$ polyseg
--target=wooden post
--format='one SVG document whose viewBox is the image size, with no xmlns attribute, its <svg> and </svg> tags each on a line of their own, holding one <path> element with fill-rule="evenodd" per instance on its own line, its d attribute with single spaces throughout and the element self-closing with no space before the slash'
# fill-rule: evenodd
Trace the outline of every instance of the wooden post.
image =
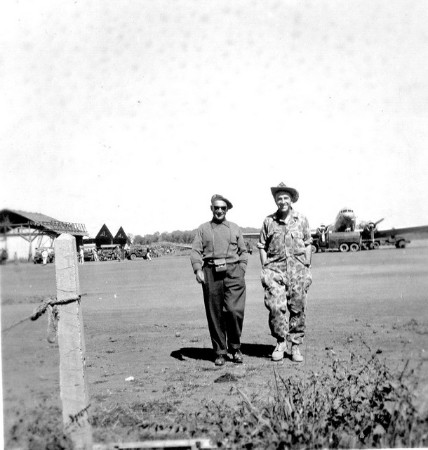
<svg viewBox="0 0 428 450">
<path fill-rule="evenodd" d="M 76 241 L 74 237 L 68 234 L 63 234 L 55 240 L 55 262 L 56 270 L 57 302 L 66 302 L 58 305 L 59 316 L 58 327 L 58 339 L 60 358 L 60 387 L 62 406 L 64 430 L 70 437 L 76 450 L 92 450 L 92 431 L 88 419 L 89 398 L 85 370 L 85 348 L 83 323 L 80 300 L 76 300 L 80 294 L 80 287 L 79 283 Z"/>
</svg>

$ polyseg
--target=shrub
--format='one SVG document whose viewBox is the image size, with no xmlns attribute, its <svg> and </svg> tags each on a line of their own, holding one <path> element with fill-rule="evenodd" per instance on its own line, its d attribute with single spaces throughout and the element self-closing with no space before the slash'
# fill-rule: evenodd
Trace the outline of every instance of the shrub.
<svg viewBox="0 0 428 450">
<path fill-rule="evenodd" d="M 417 384 L 413 370 L 406 373 L 407 365 L 401 374 L 394 377 L 385 365 L 380 362 L 375 354 L 366 362 L 351 354 L 351 361 L 346 363 L 334 360 L 326 373 L 322 374 L 311 373 L 306 379 L 284 378 L 275 371 L 275 390 L 272 400 L 263 402 L 251 400 L 241 391 L 242 405 L 234 414 L 219 414 L 218 432 L 214 436 L 226 446 L 232 446 L 248 448 L 354 448 L 415 447 L 426 446 L 428 442 L 428 418 L 426 412 L 418 412 L 415 403 L 415 391 Z"/>
<path fill-rule="evenodd" d="M 375 352 L 366 359 L 352 354 L 349 361 L 332 360 L 322 373 L 312 373 L 302 378 L 286 378 L 274 369 L 272 394 L 269 399 L 260 399 L 254 396 L 250 397 L 239 389 L 240 400 L 237 407 L 212 401 L 202 404 L 198 412 L 183 412 L 178 409 L 179 402 L 159 401 L 114 406 L 107 409 L 97 405 L 90 413 L 95 442 L 118 442 L 122 440 L 176 439 L 189 438 L 211 438 L 216 447 L 232 449 L 268 449 L 367 448 L 424 447 L 428 445 L 428 412 L 419 410 L 416 406 L 417 376 L 406 364 L 401 373 L 393 375 Z M 71 444 L 61 430 L 61 411 L 45 405 L 17 421 L 9 436 L 9 443 L 29 448 L 69 449 Z M 27 446 L 22 445 L 25 439 Z"/>
</svg>

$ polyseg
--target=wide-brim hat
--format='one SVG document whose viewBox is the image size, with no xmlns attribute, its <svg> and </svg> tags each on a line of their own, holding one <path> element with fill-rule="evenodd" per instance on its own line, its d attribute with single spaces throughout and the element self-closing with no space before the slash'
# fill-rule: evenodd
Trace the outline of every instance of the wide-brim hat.
<svg viewBox="0 0 428 450">
<path fill-rule="evenodd" d="M 286 192 L 290 194 L 291 199 L 293 203 L 297 202 L 298 198 L 299 198 L 299 194 L 297 190 L 291 187 L 286 186 L 282 181 L 278 186 L 272 187 L 271 186 L 271 191 L 274 198 L 278 192 Z"/>
<path fill-rule="evenodd" d="M 229 210 L 233 208 L 233 206 L 231 202 L 226 198 L 223 196 L 219 194 L 214 194 L 211 198 L 211 202 L 212 206 L 213 204 L 216 200 L 220 200 L 225 202 Z"/>
</svg>

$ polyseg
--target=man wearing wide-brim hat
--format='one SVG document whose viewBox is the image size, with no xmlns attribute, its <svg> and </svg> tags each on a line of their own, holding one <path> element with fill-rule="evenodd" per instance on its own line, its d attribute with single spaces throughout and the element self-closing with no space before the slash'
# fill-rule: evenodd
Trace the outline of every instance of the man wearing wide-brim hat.
<svg viewBox="0 0 428 450">
<path fill-rule="evenodd" d="M 263 223 L 258 244 L 262 266 L 261 281 L 265 291 L 264 299 L 265 305 L 269 311 L 269 324 L 272 336 L 278 341 L 271 358 L 275 361 L 283 360 L 284 353 L 288 353 L 288 345 L 291 345 L 291 357 L 293 361 L 298 362 L 304 361 L 299 349 L 305 336 L 306 304 L 307 291 L 312 282 L 312 278 L 310 270 L 311 260 L 311 247 L 312 239 L 308 221 L 306 217 L 293 209 L 292 204 L 299 200 L 299 194 L 296 189 L 282 183 L 270 189 L 277 207 L 276 212 L 266 217 Z"/>
<path fill-rule="evenodd" d="M 243 363 L 243 356 L 240 349 L 241 345 L 240 341 L 243 324 L 246 293 L 245 274 L 248 257 L 247 250 L 240 228 L 234 223 L 226 220 L 226 213 L 234 206 L 227 198 L 216 193 L 211 199 L 212 220 L 199 226 L 194 239 L 190 258 L 197 282 L 202 285 L 206 314 L 213 348 L 216 355 L 214 363 L 218 366 L 223 366 L 228 352 L 232 354 L 232 362 L 237 363 Z"/>
</svg>

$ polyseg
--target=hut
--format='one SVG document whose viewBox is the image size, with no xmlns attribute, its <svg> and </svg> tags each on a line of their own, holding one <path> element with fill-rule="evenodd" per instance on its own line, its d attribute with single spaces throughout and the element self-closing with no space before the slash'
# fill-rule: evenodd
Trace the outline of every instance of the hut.
<svg viewBox="0 0 428 450">
<path fill-rule="evenodd" d="M 36 248 L 43 247 L 53 247 L 53 243 L 56 238 L 63 233 L 67 233 L 75 236 L 77 247 L 82 243 L 83 237 L 88 235 L 85 224 L 77 223 L 64 222 L 43 214 L 10 209 L 2 209 L 0 212 L 0 248 L 6 250 L 8 255 L 8 259 L 32 260 Z"/>
</svg>

